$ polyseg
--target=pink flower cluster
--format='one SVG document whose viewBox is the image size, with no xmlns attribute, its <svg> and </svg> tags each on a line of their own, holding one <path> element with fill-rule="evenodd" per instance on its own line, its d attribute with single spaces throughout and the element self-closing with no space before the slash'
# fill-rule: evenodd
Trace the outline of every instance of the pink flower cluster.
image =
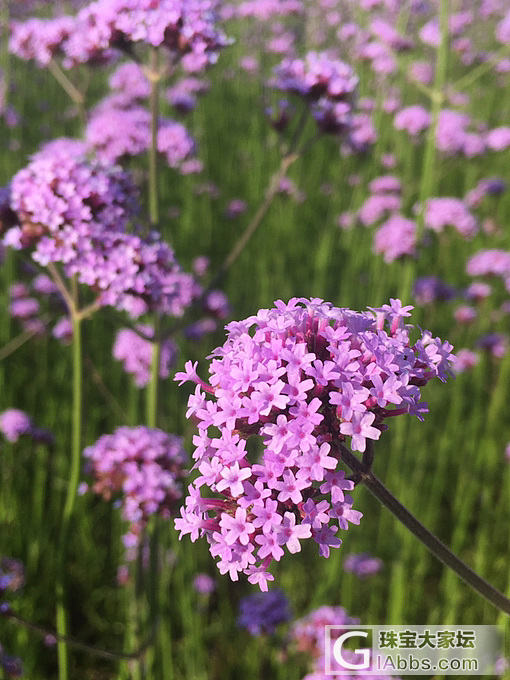
<svg viewBox="0 0 510 680">
<path fill-rule="evenodd" d="M 118 167 L 108 167 L 87 158 L 85 144 L 77 140 L 61 138 L 47 144 L 37 153 L 33 155 L 28 165 L 17 173 L 11 181 L 10 207 L 17 213 L 20 224 L 7 231 L 4 237 L 4 244 L 20 248 L 35 245 L 34 259 L 44 265 L 51 261 L 70 262 L 75 252 L 79 238 L 92 231 L 123 230 L 132 219 L 137 207 L 137 192 L 130 176 Z"/>
<path fill-rule="evenodd" d="M 99 105 L 90 118 L 85 128 L 85 138 L 88 145 L 95 150 L 100 161 L 104 163 L 114 163 L 126 156 L 137 155 L 147 151 L 150 145 L 150 112 L 142 106 L 133 105 L 126 108 L 121 108 L 115 94 L 113 98 L 108 98 Z M 184 125 L 171 119 L 161 118 L 158 123 L 157 138 L 157 148 L 160 153 L 165 156 L 167 163 L 170 167 L 176 168 L 183 165 L 195 153 L 195 143 Z"/>
<path fill-rule="evenodd" d="M 420 401 L 420 388 L 436 375 L 443 381 L 450 373 L 451 345 L 424 333 L 414 344 L 410 341 L 411 326 L 403 323 L 412 307 L 403 307 L 398 299 L 364 314 L 339 308 L 317 299 L 292 298 L 288 304 L 278 301 L 273 309 L 265 309 L 243 321 L 229 323 L 227 342 L 213 352 L 208 386 L 196 374 L 196 365 L 187 362 L 184 372 L 176 373 L 176 380 L 197 382 L 194 394 L 189 397 L 187 417 L 193 416 L 198 422 L 194 458 L 200 475 L 189 488 L 189 494 L 176 525 L 182 535 L 190 532 L 192 541 L 205 534 L 222 573 L 228 572 L 234 581 L 242 571 L 264 590 L 272 576 L 267 570 L 272 560 L 281 560 L 285 547 L 292 553 L 300 551 L 300 539 L 312 537 L 319 546 L 319 553 L 327 558 L 331 547 L 339 547 L 338 529 L 348 529 L 348 522 L 359 523 L 361 515 L 352 509 L 352 499 L 344 493 L 354 487 L 340 468 L 342 441 L 350 444 L 353 450 L 364 452 L 367 439 L 377 440 L 386 426 L 383 422 L 387 417 L 410 413 L 422 419 L 428 405 Z M 260 458 L 253 463 L 255 452 L 261 451 Z"/>
<path fill-rule="evenodd" d="M 140 43 L 156 47 L 164 46 L 182 58 L 183 67 L 192 71 L 201 69 L 215 61 L 218 50 L 228 44 L 227 37 L 215 27 L 215 11 L 216 3 L 212 0 L 135 0 L 97 0 L 82 8 L 75 17 L 64 16 L 53 19 L 31 19 L 25 22 L 12 22 L 9 48 L 11 52 L 24 59 L 35 59 L 40 65 L 46 65 L 54 56 L 62 56 L 64 66 L 69 67 L 78 64 L 110 58 L 113 49 L 127 49 L 131 44 Z"/>
<path fill-rule="evenodd" d="M 187 461 L 187 455 L 182 447 L 181 438 L 153 428 L 124 426 L 117 429 L 113 434 L 101 436 L 94 445 L 85 448 L 83 453 L 87 461 L 87 471 L 94 479 L 91 489 L 108 501 L 111 497 L 121 495 L 122 516 L 130 525 L 129 532 L 124 537 L 124 542 L 127 548 L 134 548 L 138 545 L 141 533 L 151 515 L 156 514 L 169 518 L 182 493 L 180 481 L 185 475 L 184 465 Z M 86 484 L 81 490 L 87 490 Z M 127 557 L 135 557 L 129 553 Z"/>
<path fill-rule="evenodd" d="M 347 131 L 350 125 L 353 101 L 358 84 L 358 78 L 350 66 L 343 61 L 324 52 L 312 52 L 307 53 L 304 59 L 292 58 L 285 58 L 280 65 L 275 68 L 274 75 L 270 82 L 271 87 L 298 95 L 312 103 L 312 113 L 320 129 L 325 132 L 338 132 Z"/>
<path fill-rule="evenodd" d="M 17 213 L 19 224 L 7 230 L 3 238 L 3 244 L 19 249 L 33 247 L 32 258 L 44 267 L 53 262 L 61 264 L 67 278 L 76 275 L 78 281 L 88 286 L 96 295 L 98 304 L 117 307 L 135 318 L 151 310 L 174 316 L 181 316 L 194 299 L 201 294 L 202 288 L 190 273 L 183 272 L 176 260 L 174 250 L 155 232 L 144 238 L 126 230 L 137 213 L 136 191 L 129 175 L 116 166 L 111 166 L 89 160 L 85 153 L 85 145 L 77 140 L 59 139 L 45 146 L 26 167 L 16 174 L 11 183 L 11 208 Z"/>
<path fill-rule="evenodd" d="M 438 233 L 442 232 L 446 226 L 452 226 L 463 236 L 470 239 L 478 232 L 478 226 L 476 218 L 472 215 L 464 202 L 460 199 L 452 197 L 435 197 L 427 200 L 425 207 L 424 218 L 425 226 L 430 229 Z"/>
<path fill-rule="evenodd" d="M 148 338 L 153 337 L 154 331 L 152 327 L 146 324 L 137 326 L 135 330 L 123 328 L 117 332 L 113 348 L 113 358 L 123 362 L 124 370 L 134 376 L 135 384 L 139 387 L 144 387 L 149 383 L 153 344 Z M 161 343 L 159 375 L 162 379 L 168 378 L 177 356 L 177 347 L 173 339 L 169 338 Z"/>
<path fill-rule="evenodd" d="M 489 276 L 491 275 L 501 277 L 505 283 L 506 288 L 510 293 L 510 252 L 499 249 L 489 249 L 480 251 L 472 256 L 467 263 L 466 271 L 471 276 Z"/>
</svg>

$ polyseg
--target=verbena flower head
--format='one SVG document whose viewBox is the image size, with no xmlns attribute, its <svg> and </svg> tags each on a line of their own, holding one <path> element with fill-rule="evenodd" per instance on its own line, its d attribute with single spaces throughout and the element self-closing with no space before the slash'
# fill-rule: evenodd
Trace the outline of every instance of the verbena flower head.
<svg viewBox="0 0 510 680">
<path fill-rule="evenodd" d="M 145 387 L 150 381 L 150 369 L 152 357 L 153 345 L 147 338 L 153 337 L 154 331 L 150 325 L 140 325 L 135 328 L 143 333 L 144 337 L 134 330 L 127 328 L 122 328 L 117 332 L 113 348 L 113 358 L 123 362 L 124 370 L 133 375 L 135 383 L 138 387 Z M 169 377 L 170 371 L 176 360 L 177 354 L 177 347 L 172 338 L 167 338 L 161 343 L 159 376 L 164 379 Z"/>
<path fill-rule="evenodd" d="M 129 175 L 118 167 L 90 161 L 85 154 L 85 145 L 75 140 L 62 139 L 51 143 L 33 157 L 28 166 L 16 174 L 11 183 L 11 204 L 16 213 L 19 224 L 6 230 L 2 242 L 17 249 L 33 247 L 32 257 L 42 266 L 60 262 L 66 277 L 74 276 L 94 293 L 98 306 L 114 306 L 135 318 L 151 310 L 174 316 L 181 316 L 194 299 L 201 294 L 202 288 L 192 275 L 183 271 L 176 260 L 174 250 L 155 231 L 144 237 L 126 231 L 137 215 L 137 193 Z M 164 152 L 173 157 L 174 151 L 171 140 L 166 140 Z"/>
<path fill-rule="evenodd" d="M 136 100 L 143 100 L 148 99 L 150 92 L 150 83 L 141 66 L 134 62 L 131 61 L 120 64 L 110 76 L 108 82 L 110 87 L 125 96 L 126 104 L 131 103 Z"/>
<path fill-rule="evenodd" d="M 453 298 L 455 294 L 455 290 L 452 286 L 433 276 L 417 278 L 414 283 L 412 292 L 415 302 L 419 305 L 428 305 L 433 303 L 437 300 L 449 300 Z"/>
<path fill-rule="evenodd" d="M 510 251 L 498 249 L 489 249 L 480 251 L 472 256 L 468 261 L 466 268 L 467 273 L 471 276 L 497 276 L 502 278 L 505 283 L 506 290 L 510 292 Z"/>
<path fill-rule="evenodd" d="M 93 231 L 122 230 L 132 218 L 137 209 L 137 193 L 129 175 L 116 166 L 106 166 L 87 159 L 85 146 L 82 142 L 65 138 L 51 142 L 34 155 L 28 165 L 13 176 L 11 184 L 11 207 L 18 214 L 19 226 L 9 229 L 4 237 L 4 243 L 20 248 L 35 246 L 34 259 L 45 265 L 49 260 L 65 262 L 73 258 L 79 238 Z"/>
<path fill-rule="evenodd" d="M 194 416 L 198 423 L 194 456 L 200 475 L 189 488 L 189 496 L 176 524 L 182 535 L 190 532 L 193 541 L 205 533 L 222 574 L 228 571 L 234 581 L 242 571 L 264 590 L 273 576 L 266 570 L 273 559 L 280 560 L 286 547 L 291 554 L 300 551 L 300 539 L 312 537 L 319 546 L 319 554 L 328 557 L 331 547 L 339 547 L 338 529 L 348 529 L 348 522 L 359 523 L 361 515 L 352 509 L 352 499 L 345 492 L 354 488 L 340 467 L 340 443 L 347 443 L 353 450 L 364 452 L 367 439 L 377 440 L 385 428 L 386 417 L 409 413 L 422 418 L 428 406 L 420 401 L 420 388 L 436 375 L 443 381 L 450 374 L 451 346 L 425 332 L 414 343 L 410 338 L 411 326 L 403 323 L 413 307 L 403 307 L 398 300 L 365 313 L 337 308 L 319 299 L 292 298 L 287 305 L 282 300 L 243 321 L 227 324 L 228 339 L 211 357 L 209 386 L 198 377 L 195 364 L 187 362 L 185 372 L 176 373 L 176 380 L 197 382 L 194 394 L 189 399 L 187 417 Z"/>
<path fill-rule="evenodd" d="M 416 136 L 425 130 L 430 126 L 431 116 L 429 112 L 423 107 L 419 105 L 415 105 L 401 109 L 396 115 L 394 119 L 394 125 L 397 130 L 405 130 L 411 135 Z"/>
<path fill-rule="evenodd" d="M 31 18 L 24 22 L 12 21 L 10 27 L 9 51 L 21 58 L 27 60 L 33 59 L 41 66 L 46 66 L 53 57 L 62 54 L 63 46 L 73 31 L 75 23 L 74 18 L 69 16 L 63 16 L 51 19 Z"/>
<path fill-rule="evenodd" d="M 12 408 L 6 410 L 0 414 L 0 430 L 8 441 L 13 443 L 17 442 L 20 436 L 31 433 L 33 429 L 33 423 L 31 417 L 22 410 Z"/>
<path fill-rule="evenodd" d="M 216 582 L 209 574 L 203 573 L 198 573 L 195 577 L 193 581 L 193 585 L 194 589 L 198 594 L 206 596 L 211 594 L 215 591 L 216 587 Z"/>
<path fill-rule="evenodd" d="M 131 156 L 146 152 L 150 145 L 150 112 L 142 106 L 133 105 L 125 108 L 120 107 L 117 98 L 107 98 L 97 108 L 88 122 L 85 131 L 85 137 L 89 146 L 95 150 L 100 161 L 106 164 L 113 163 L 126 156 Z M 165 156 L 169 166 L 175 168 L 179 166 L 185 161 L 190 159 L 195 151 L 195 142 L 184 125 L 176 121 L 160 117 L 157 133 L 157 150 Z"/>
<path fill-rule="evenodd" d="M 350 66 L 341 60 L 331 56 L 325 52 L 309 52 L 304 59 L 292 58 L 285 58 L 280 65 L 276 67 L 270 85 L 275 88 L 289 93 L 299 95 L 312 105 L 312 113 L 320 129 L 324 132 L 342 132 L 348 130 L 351 124 L 352 107 L 358 83 L 358 78 Z"/>
<path fill-rule="evenodd" d="M 274 632 L 278 624 L 287 622 L 291 619 L 290 604 L 288 599 L 280 589 L 267 592 L 259 593 L 247 596 L 242 599 L 239 605 L 238 625 L 246 629 L 253 635 L 259 635 L 265 633 L 270 634 Z"/>
<path fill-rule="evenodd" d="M 88 237 L 73 259 L 66 267 L 66 275 L 71 276 L 76 275 L 79 282 L 89 286 L 98 293 L 97 302 L 102 306 L 112 306 L 121 311 L 127 311 L 134 319 L 147 312 L 158 312 L 179 318 L 202 290 L 192 275 L 183 271 L 177 261 L 173 249 L 155 232 L 144 238 L 134 234 L 106 231 Z"/>
<path fill-rule="evenodd" d="M 156 514 L 169 518 L 174 509 L 176 503 L 182 495 L 180 480 L 184 477 L 185 471 L 183 467 L 187 461 L 187 456 L 182 446 L 181 438 L 153 428 L 124 426 L 118 428 L 113 434 L 101 436 L 95 444 L 86 448 L 83 453 L 87 461 L 87 471 L 94 479 L 91 489 L 108 501 L 113 496 L 121 496 L 122 517 L 129 523 L 129 533 L 123 538 L 127 549 L 138 547 L 140 535 L 150 516 Z M 135 557 L 132 550 L 128 552 L 128 558 Z"/>
<path fill-rule="evenodd" d="M 97 0 L 84 8 L 77 14 L 74 30 L 64 46 L 68 64 L 85 62 L 95 58 L 109 48 L 116 48 L 126 46 L 132 43 L 141 43 L 155 47 L 164 46 L 183 59 L 183 65 L 191 59 L 193 63 L 192 70 L 202 68 L 216 60 L 218 50 L 230 43 L 228 39 L 215 25 L 215 11 L 216 3 L 211 0 L 160 0 L 156 3 L 152 0 Z"/>
<path fill-rule="evenodd" d="M 453 226 L 460 234 L 466 238 L 471 238 L 476 234 L 478 227 L 476 218 L 471 214 L 466 205 L 461 199 L 450 197 L 437 197 L 426 200 L 424 219 L 426 227 L 440 233 L 447 226 Z"/>
<path fill-rule="evenodd" d="M 389 263 L 401 257 L 414 255 L 416 243 L 416 223 L 413 221 L 399 214 L 394 214 L 387 219 L 378 229 L 374 235 L 374 243 L 373 248 L 376 253 L 382 253 L 384 257 L 385 262 Z"/>
<path fill-rule="evenodd" d="M 347 572 L 353 573 L 361 578 L 379 573 L 383 565 L 382 560 L 365 553 L 361 553 L 359 554 L 352 554 L 345 557 L 344 564 L 344 570 Z"/>
</svg>

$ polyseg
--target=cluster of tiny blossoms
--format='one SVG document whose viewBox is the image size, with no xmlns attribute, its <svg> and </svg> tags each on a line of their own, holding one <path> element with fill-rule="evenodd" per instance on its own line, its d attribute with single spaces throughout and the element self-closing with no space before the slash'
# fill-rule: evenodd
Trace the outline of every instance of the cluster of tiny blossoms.
<svg viewBox="0 0 510 680">
<path fill-rule="evenodd" d="M 135 331 L 129 328 L 122 328 L 117 332 L 113 348 L 113 358 L 123 362 L 124 370 L 133 375 L 136 387 L 144 387 L 149 383 L 151 362 L 153 350 L 153 343 L 148 339 L 154 336 L 154 329 L 150 326 L 145 324 L 137 326 Z M 160 344 L 159 373 L 160 378 L 168 378 L 172 367 L 177 357 L 177 346 L 172 338 L 167 338 Z M 143 333 L 144 337 L 137 332 Z"/>
<path fill-rule="evenodd" d="M 16 173 L 11 182 L 10 206 L 17 214 L 20 224 L 9 229 L 4 238 L 6 245 L 22 248 L 36 245 L 35 259 L 45 266 L 50 261 L 69 261 L 78 247 L 80 239 L 89 237 L 91 231 L 122 230 L 133 217 L 137 207 L 137 193 L 130 176 L 117 166 L 107 166 L 87 159 L 85 145 L 77 140 L 62 138 L 49 143 L 33 156 L 27 166 Z"/>
<path fill-rule="evenodd" d="M 62 138 L 50 143 L 34 156 L 28 165 L 13 177 L 10 188 L 10 205 L 19 223 L 7 229 L 2 242 L 16 249 L 33 248 L 32 256 L 42 267 L 52 263 L 61 264 L 67 277 L 76 276 L 78 281 L 88 286 L 97 296 L 97 303 L 102 306 L 114 306 L 135 318 L 151 310 L 180 317 L 202 289 L 192 275 L 183 271 L 176 260 L 174 250 L 155 232 L 143 237 L 126 231 L 138 212 L 137 193 L 129 175 L 116 166 L 110 166 L 87 159 L 83 142 Z"/>
<path fill-rule="evenodd" d="M 338 529 L 348 529 L 348 522 L 358 523 L 362 514 L 352 509 L 352 497 L 343 493 L 355 487 L 339 467 L 343 441 L 356 451 L 365 452 L 366 439 L 377 440 L 385 427 L 384 420 L 391 416 L 410 413 L 422 418 L 427 403 L 420 402 L 420 388 L 435 376 L 443 380 L 450 374 L 451 346 L 425 333 L 413 344 L 410 339 L 411 326 L 403 323 L 412 307 L 403 307 L 398 300 L 366 313 L 340 309 L 318 299 L 293 298 L 286 304 L 279 300 L 274 308 L 260 310 L 256 316 L 227 325 L 228 340 L 212 354 L 209 386 L 197 376 L 195 363 L 187 362 L 184 372 L 176 373 L 176 380 L 198 383 L 189 399 L 187 416 L 196 418 L 199 433 L 194 437 L 196 467 L 200 473 L 192 485 L 176 526 L 182 534 L 190 533 L 192 541 L 206 534 L 212 555 L 219 558 L 218 568 L 236 580 L 240 571 L 265 591 L 272 576 L 267 570 L 272 560 L 281 560 L 285 545 L 291 554 L 300 551 L 300 539 L 312 537 L 319 546 L 319 555 L 329 556 L 330 548 L 339 546 Z M 263 450 L 259 459 L 253 462 L 259 441 Z"/>
<path fill-rule="evenodd" d="M 163 46 L 182 57 L 184 67 L 190 70 L 199 70 L 215 60 L 218 50 L 228 44 L 228 40 L 215 24 L 215 3 L 210 0 L 135 0 L 98 0 L 82 8 L 75 17 L 65 16 L 54 19 L 32 19 L 26 22 L 12 22 L 9 48 L 11 52 L 24 59 L 35 59 L 40 65 L 45 65 L 54 57 L 62 56 L 64 66 L 69 67 L 80 63 L 95 62 L 110 57 L 112 49 L 128 49 L 132 43 L 141 43 L 156 47 Z"/>
<path fill-rule="evenodd" d="M 122 493 L 122 516 L 130 525 L 129 531 L 124 537 L 124 543 L 128 549 L 136 548 L 139 542 L 141 533 L 151 515 L 156 514 L 169 517 L 182 493 L 180 481 L 185 474 L 184 466 L 187 461 L 187 455 L 182 447 L 181 438 L 165 433 L 160 430 L 143 426 L 135 427 L 124 426 L 117 429 L 113 434 L 101 436 L 94 445 L 87 447 L 84 451 L 84 457 L 88 460 L 87 471 L 94 479 L 92 490 L 107 500 Z M 134 557 L 132 549 L 127 556 Z"/>
<path fill-rule="evenodd" d="M 105 99 L 93 113 L 88 122 L 85 131 L 85 136 L 87 143 L 97 154 L 100 161 L 105 163 L 114 163 L 126 156 L 137 155 L 148 150 L 151 142 L 150 123 L 150 112 L 142 106 L 132 106 L 125 108 L 118 106 L 118 99 L 114 96 Z M 157 149 L 166 159 L 169 166 L 175 168 L 191 157 L 195 150 L 195 142 L 184 125 L 176 121 L 162 118 L 159 122 L 157 133 Z"/>
<path fill-rule="evenodd" d="M 312 105 L 312 113 L 320 129 L 324 132 L 333 133 L 344 132 L 348 130 L 351 124 L 352 105 L 358 83 L 358 78 L 350 66 L 341 60 L 330 56 L 325 52 L 309 52 L 304 59 L 292 58 L 285 58 L 280 65 L 276 67 L 273 78 L 269 84 L 277 89 L 301 96 Z"/>
<path fill-rule="evenodd" d="M 0 557 L 0 614 L 8 617 L 12 613 L 9 602 L 3 600 L 4 595 L 17 591 L 23 586 L 25 581 L 24 567 L 20 560 L 7 557 Z M 10 655 L 5 652 L 3 647 L 0 643 L 0 668 L 3 674 L 2 677 L 11 678 L 23 677 L 22 661 L 18 658 Z"/>
</svg>

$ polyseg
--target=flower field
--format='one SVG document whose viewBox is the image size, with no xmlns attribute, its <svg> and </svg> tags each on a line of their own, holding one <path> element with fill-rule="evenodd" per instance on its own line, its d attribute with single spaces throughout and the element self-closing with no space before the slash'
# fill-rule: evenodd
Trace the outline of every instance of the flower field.
<svg viewBox="0 0 510 680">
<path fill-rule="evenodd" d="M 0 678 L 78 680 L 322 680 L 348 673 L 327 674 L 325 625 L 495 625 L 508 637 L 510 531 L 510 6 L 507 0 L 280 0 L 97 0 L 93 2 L 4 2 L 0 14 Z M 510 677 L 508 645 L 489 677 Z"/>
</svg>

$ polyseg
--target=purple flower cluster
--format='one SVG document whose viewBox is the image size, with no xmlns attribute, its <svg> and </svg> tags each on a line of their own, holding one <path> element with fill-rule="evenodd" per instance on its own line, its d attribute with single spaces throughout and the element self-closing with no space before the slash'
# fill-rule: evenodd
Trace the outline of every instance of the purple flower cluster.
<svg viewBox="0 0 510 680">
<path fill-rule="evenodd" d="M 383 254 L 385 262 L 389 263 L 403 256 L 411 256 L 415 254 L 416 238 L 416 223 L 413 221 L 399 214 L 393 214 L 378 228 L 374 235 L 374 252 Z"/>
<path fill-rule="evenodd" d="M 195 108 L 197 96 L 207 91 L 209 87 L 208 82 L 193 76 L 180 79 L 175 85 L 168 88 L 165 93 L 166 100 L 181 113 L 187 113 Z"/>
<path fill-rule="evenodd" d="M 54 441 L 54 437 L 48 430 L 41 428 L 35 426 L 30 416 L 23 411 L 15 408 L 10 408 L 0 414 L 0 431 L 10 443 L 16 443 L 22 435 L 28 435 L 36 442 L 52 445 Z"/>
<path fill-rule="evenodd" d="M 70 262 L 75 255 L 81 239 L 86 238 L 93 232 L 101 233 L 106 230 L 122 230 L 132 218 L 137 206 L 135 189 L 129 175 L 117 167 L 109 167 L 89 160 L 86 156 L 86 147 L 81 141 L 62 138 L 49 143 L 33 156 L 29 164 L 15 175 L 11 182 L 11 207 L 18 214 L 19 225 L 8 230 L 4 237 L 4 244 L 19 248 L 35 245 L 34 259 L 44 266 L 51 261 Z"/>
<path fill-rule="evenodd" d="M 466 205 L 461 199 L 450 197 L 439 197 L 428 199 L 425 206 L 424 218 L 425 226 L 439 234 L 447 226 L 452 226 L 464 237 L 470 239 L 478 232 L 478 226 L 476 218 L 471 214 Z"/>
<path fill-rule="evenodd" d="M 138 546 L 142 532 L 150 516 L 156 514 L 168 518 L 173 513 L 176 503 L 182 495 L 180 480 L 185 476 L 186 472 L 183 467 L 187 461 L 187 455 L 182 447 L 181 438 L 153 429 L 142 426 L 136 427 L 123 426 L 117 429 L 113 434 L 101 436 L 94 445 L 85 448 L 83 453 L 87 461 L 86 471 L 95 479 L 90 489 L 108 501 L 111 497 L 120 495 L 123 519 L 129 523 L 129 531 L 124 537 L 124 542 L 128 550 L 128 559 L 134 557 L 134 549 Z"/>
<path fill-rule="evenodd" d="M 239 5 L 235 13 L 239 18 L 255 17 L 266 21 L 276 15 L 282 15 L 301 14 L 304 10 L 302 0 L 244 0 Z"/>
<path fill-rule="evenodd" d="M 121 329 L 117 332 L 113 348 L 113 358 L 123 362 L 124 370 L 133 375 L 135 383 L 138 387 L 145 387 L 149 382 L 153 345 L 148 338 L 153 337 L 154 331 L 150 325 L 139 325 L 135 328 L 142 333 L 144 337 L 135 331 L 128 328 Z M 162 379 L 168 378 L 177 356 L 177 347 L 173 339 L 169 338 L 161 343 L 159 375 Z"/>
<path fill-rule="evenodd" d="M 29 165 L 14 176 L 11 185 L 11 205 L 18 215 L 19 225 L 8 229 L 3 238 L 4 244 L 19 248 L 34 246 L 33 259 L 43 266 L 52 263 L 62 263 L 66 277 L 76 276 L 78 281 L 88 286 L 97 296 L 97 304 L 117 307 L 135 318 L 151 310 L 179 317 L 202 290 L 191 274 L 183 272 L 177 262 L 173 249 L 154 232 L 145 238 L 125 231 L 137 212 L 136 192 L 129 175 L 117 167 L 90 161 L 86 156 L 84 144 L 75 140 L 61 139 L 51 143 L 33 157 Z"/>
<path fill-rule="evenodd" d="M 12 317 L 19 320 L 24 331 L 39 335 L 45 334 L 48 322 L 41 317 L 41 303 L 46 303 L 49 312 L 55 312 L 62 313 L 65 309 L 65 303 L 55 283 L 47 276 L 43 274 L 38 274 L 29 282 L 25 283 L 17 282 L 11 285 L 9 289 L 10 304 L 9 311 Z M 55 327 L 52 331 L 53 336 L 58 337 L 58 331 L 55 335 Z M 56 325 L 60 325 L 68 319 L 63 319 Z"/>
<path fill-rule="evenodd" d="M 298 95 L 303 98 L 312 105 L 312 113 L 321 131 L 334 133 L 348 131 L 351 123 L 352 106 L 358 83 L 358 78 L 350 66 L 339 59 L 331 56 L 325 52 L 308 52 L 304 59 L 292 58 L 286 58 L 275 68 L 273 77 L 270 82 L 271 86 L 279 90 Z"/>
<path fill-rule="evenodd" d="M 349 616 L 343 607 L 322 606 L 293 623 L 290 633 L 290 637 L 300 652 L 308 654 L 311 658 L 312 664 L 311 673 L 307 674 L 304 680 L 327 680 L 333 676 L 341 680 L 348 680 L 353 677 L 352 672 L 339 665 L 331 654 L 331 648 L 326 651 L 325 626 L 334 626 L 330 629 L 331 643 L 349 629 L 341 627 L 359 624 L 359 620 Z M 371 673 L 366 675 L 360 670 L 356 670 L 356 677 L 362 680 L 373 678 L 377 680 L 390 680 L 391 676 L 375 673 L 373 669 L 366 669 Z M 344 648 L 342 654 L 345 661 L 359 665 L 363 660 L 361 656 L 350 650 Z M 328 665 L 326 659 L 327 653 L 330 658 Z"/>
<path fill-rule="evenodd" d="M 102 102 L 88 121 L 85 131 L 85 138 L 88 145 L 95 150 L 100 161 L 105 164 L 111 164 L 126 156 L 137 155 L 147 151 L 150 145 L 150 114 L 148 110 L 140 106 L 119 107 L 119 103 L 115 96 Z M 167 119 L 160 119 L 157 134 L 157 150 L 165 156 L 169 166 L 175 168 L 180 166 L 195 153 L 195 143 L 184 125 L 178 122 Z"/>
<path fill-rule="evenodd" d="M 193 581 L 193 586 L 196 592 L 201 595 L 206 596 L 211 595 L 215 591 L 216 587 L 216 582 L 209 574 L 203 573 L 198 573 L 195 577 Z"/>
<path fill-rule="evenodd" d="M 467 273 L 471 276 L 494 276 L 501 277 L 505 283 L 506 288 L 510 293 L 510 252 L 499 249 L 489 249 L 480 251 L 472 256 L 468 261 L 466 269 Z"/>
<path fill-rule="evenodd" d="M 401 206 L 401 198 L 398 192 L 376 192 L 365 199 L 357 214 L 359 221 L 365 226 L 369 226 L 377 222 L 390 213 L 393 213 L 399 210 Z"/>
<path fill-rule="evenodd" d="M 95 151 L 99 160 L 105 164 L 112 164 L 125 157 L 138 155 L 148 150 L 150 143 L 150 114 L 148 110 L 140 106 L 130 106 L 124 109 L 118 106 L 119 100 L 107 98 L 92 112 L 85 129 L 85 138 L 87 145 Z"/>
<path fill-rule="evenodd" d="M 271 590 L 273 591 L 263 592 L 247 596 L 242 599 L 239 605 L 238 625 L 243 628 L 247 629 L 249 633 L 253 635 L 270 634 L 274 632 L 278 624 L 284 623 L 290 621 L 291 617 L 290 606 L 289 600 L 281 590 Z"/>
<path fill-rule="evenodd" d="M 150 83 L 142 68 L 139 64 L 130 61 L 121 63 L 110 76 L 108 81 L 110 88 L 122 96 L 125 106 L 130 106 L 135 100 L 146 100 L 150 94 Z"/>
<path fill-rule="evenodd" d="M 426 305 L 431 304 L 437 300 L 450 300 L 455 294 L 455 289 L 450 285 L 433 276 L 417 278 L 413 285 L 413 296 L 417 304 L 422 305 Z"/>
<path fill-rule="evenodd" d="M 471 131 L 468 129 L 471 123 L 470 115 L 449 109 L 443 109 L 439 112 L 436 130 L 436 145 L 438 149 L 448 155 L 461 154 L 471 157 L 485 152 L 487 145 L 486 135 L 480 133 Z M 495 134 L 496 141 L 499 134 Z"/>
<path fill-rule="evenodd" d="M 0 599 L 9 592 L 15 592 L 23 586 L 25 581 L 24 566 L 20 560 L 6 557 L 0 558 Z M 15 678 L 22 677 L 22 664 L 19 658 L 6 654 L 2 645 L 0 643 L 0 667 L 7 678 Z M 3 602 L 0 600 L 0 615 L 4 615 L 8 616 L 11 611 L 10 606 L 7 602 Z"/>
<path fill-rule="evenodd" d="M 176 260 L 173 249 L 155 233 L 144 238 L 131 234 L 108 231 L 89 239 L 89 248 L 81 250 L 66 268 L 68 276 L 76 275 L 79 282 L 88 286 L 98 293 L 97 302 L 102 306 L 110 306 L 129 313 L 134 319 L 148 312 L 156 312 L 180 318 L 192 302 L 201 292 L 201 287 L 191 275 L 182 270 Z"/>
<path fill-rule="evenodd" d="M 420 401 L 420 388 L 436 375 L 444 381 L 450 372 L 451 346 L 425 332 L 414 344 L 410 341 L 411 326 L 403 323 L 411 307 L 405 307 L 397 300 L 365 314 L 339 308 L 318 299 L 293 298 L 288 304 L 278 301 L 274 309 L 264 309 L 244 321 L 229 323 L 227 341 L 212 354 L 209 386 L 196 374 L 196 366 L 187 361 L 185 372 L 176 374 L 176 380 L 198 383 L 188 402 L 187 417 L 194 416 L 198 423 L 194 456 L 200 475 L 189 488 L 189 494 L 176 525 L 183 535 L 190 532 L 192 541 L 205 534 L 222 573 L 228 572 L 234 581 L 242 571 L 265 591 L 272 576 L 267 569 L 272 560 L 281 560 L 285 545 L 291 554 L 300 551 L 300 539 L 312 537 L 319 546 L 319 553 L 327 558 L 331 547 L 339 547 L 338 528 L 347 529 L 349 521 L 358 524 L 361 514 L 352 509 L 352 499 L 343 493 L 354 488 L 340 468 L 340 442 L 349 442 L 353 450 L 364 451 L 367 439 L 377 440 L 386 426 L 383 422 L 387 417 L 410 413 L 422 419 L 428 405 Z M 251 461 L 251 437 L 256 450 L 263 450 L 257 463 Z M 203 487 L 215 496 L 201 495 Z"/>
<path fill-rule="evenodd" d="M 214 11 L 216 4 L 213 0 L 122 0 L 97 0 L 82 8 L 75 17 L 65 16 L 54 19 L 32 19 L 26 22 L 12 22 L 9 51 L 24 59 L 35 59 L 40 65 L 46 65 L 53 56 L 62 56 L 64 66 L 69 67 L 77 64 L 108 59 L 114 49 L 128 49 L 131 44 L 140 43 L 156 47 L 163 46 L 182 59 L 183 67 L 189 70 L 200 70 L 216 60 L 218 50 L 229 42 L 223 33 L 216 28 Z"/>
<path fill-rule="evenodd" d="M 380 571 L 383 565 L 382 560 L 365 553 L 353 554 L 347 556 L 344 560 L 344 570 L 347 572 L 353 573 L 361 578 L 376 574 Z"/>
<path fill-rule="evenodd" d="M 419 105 L 414 105 L 402 109 L 395 115 L 394 122 L 394 127 L 398 130 L 404 130 L 413 136 L 416 137 L 430 126 L 431 120 L 431 115 L 425 108 Z"/>
<path fill-rule="evenodd" d="M 9 289 L 9 297 L 10 299 L 9 312 L 12 318 L 18 319 L 21 323 L 23 330 L 38 335 L 44 334 L 46 329 L 43 321 L 39 318 L 40 308 L 39 302 L 33 297 L 31 297 L 28 287 L 21 283 L 13 283 Z"/>
<path fill-rule="evenodd" d="M 455 374 L 461 373 L 471 369 L 479 362 L 480 358 L 479 354 L 471 350 L 465 348 L 458 350 L 455 359 L 453 363 L 452 369 Z"/>
<path fill-rule="evenodd" d="M 62 16 L 54 19 L 47 19 L 31 18 L 23 22 L 12 21 L 10 25 L 9 51 L 21 58 L 27 60 L 34 59 L 40 66 L 46 66 L 54 56 L 62 54 L 63 46 L 72 34 L 74 29 L 74 19 L 69 16 Z"/>
<path fill-rule="evenodd" d="M 19 437 L 32 431 L 33 424 L 31 418 L 24 412 L 18 409 L 8 409 L 0 414 L 0 430 L 4 435 L 8 441 L 13 443 L 18 441 Z"/>
</svg>

